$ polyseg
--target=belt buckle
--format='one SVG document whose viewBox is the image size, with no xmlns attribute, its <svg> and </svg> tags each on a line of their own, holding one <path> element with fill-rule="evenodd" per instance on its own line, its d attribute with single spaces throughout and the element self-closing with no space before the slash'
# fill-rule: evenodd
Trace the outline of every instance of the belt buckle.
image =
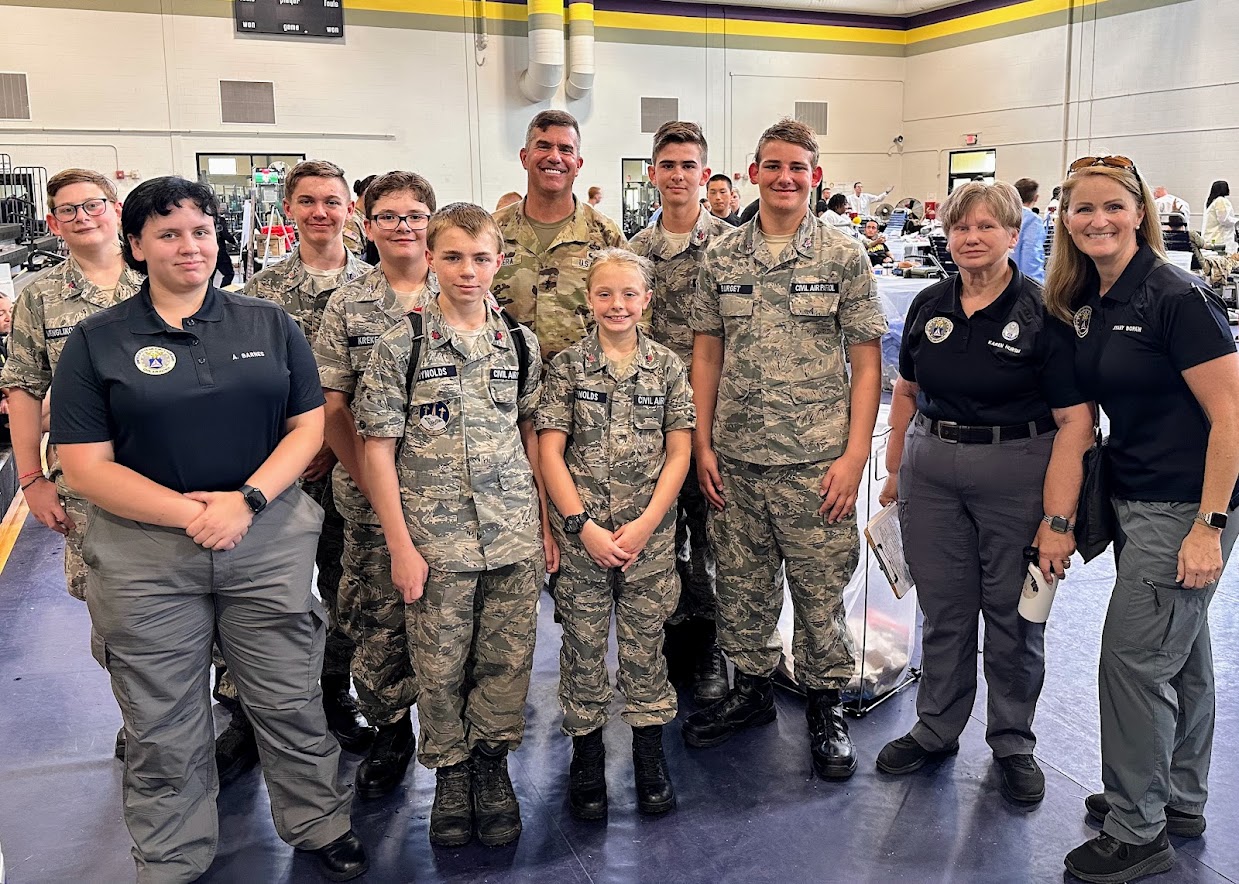
<svg viewBox="0 0 1239 884">
<path fill-rule="evenodd" d="M 937 421 L 938 428 L 937 433 L 940 440 L 948 443 L 957 444 L 960 440 L 960 426 L 957 422 L 949 421 Z"/>
</svg>

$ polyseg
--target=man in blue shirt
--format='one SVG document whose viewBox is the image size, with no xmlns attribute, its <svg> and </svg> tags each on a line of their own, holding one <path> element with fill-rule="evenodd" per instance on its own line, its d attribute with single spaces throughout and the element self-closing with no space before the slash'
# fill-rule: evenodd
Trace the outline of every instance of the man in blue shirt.
<svg viewBox="0 0 1239 884">
<path fill-rule="evenodd" d="M 1045 272 L 1045 251 L 1046 229 L 1044 220 L 1032 209 L 1039 197 L 1039 183 L 1031 178 L 1021 178 L 1014 183 L 1023 204 L 1022 219 L 1020 233 L 1014 251 L 1013 258 L 1021 273 L 1040 284 L 1044 284 Z"/>
</svg>

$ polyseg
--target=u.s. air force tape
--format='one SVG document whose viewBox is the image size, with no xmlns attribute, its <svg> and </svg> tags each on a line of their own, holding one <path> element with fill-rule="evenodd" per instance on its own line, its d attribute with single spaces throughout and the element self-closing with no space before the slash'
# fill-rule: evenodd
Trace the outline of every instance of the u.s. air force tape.
<svg viewBox="0 0 1239 884">
<path fill-rule="evenodd" d="M 454 365 L 443 365 L 426 367 L 419 370 L 417 377 L 417 382 L 453 377 L 457 377 L 457 367 Z"/>
<path fill-rule="evenodd" d="M 637 394 L 634 401 L 637 406 L 653 407 L 665 405 L 665 395 L 653 395 Z"/>
<path fill-rule="evenodd" d="M 490 372 L 490 376 L 492 380 L 512 380 L 514 381 L 519 379 L 519 370 L 507 368 L 492 368 Z"/>
</svg>

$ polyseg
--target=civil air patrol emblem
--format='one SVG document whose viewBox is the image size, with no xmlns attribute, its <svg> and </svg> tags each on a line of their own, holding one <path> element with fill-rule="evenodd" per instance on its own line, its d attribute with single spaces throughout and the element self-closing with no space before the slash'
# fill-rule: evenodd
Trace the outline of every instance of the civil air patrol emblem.
<svg viewBox="0 0 1239 884">
<path fill-rule="evenodd" d="M 927 339 L 932 343 L 940 343 L 946 340 L 953 331 L 953 323 L 949 318 L 939 316 L 931 319 L 926 323 L 925 332 Z"/>
<path fill-rule="evenodd" d="M 1015 321 L 1011 321 L 1003 328 L 1002 333 L 1003 339 L 1009 342 L 1014 340 L 1019 336 L 1020 330 L 1019 324 Z"/>
<path fill-rule="evenodd" d="M 136 367 L 145 374 L 156 376 L 168 373 L 175 367 L 176 359 L 174 352 L 162 347 L 152 346 L 140 349 L 135 355 L 134 359 Z"/>
<path fill-rule="evenodd" d="M 1078 337 L 1082 339 L 1088 335 L 1093 311 L 1091 306 L 1084 306 L 1073 315 L 1073 326 Z"/>
<path fill-rule="evenodd" d="M 450 416 L 450 412 L 445 402 L 437 401 L 419 406 L 419 425 L 428 435 L 440 435 L 446 432 Z"/>
</svg>

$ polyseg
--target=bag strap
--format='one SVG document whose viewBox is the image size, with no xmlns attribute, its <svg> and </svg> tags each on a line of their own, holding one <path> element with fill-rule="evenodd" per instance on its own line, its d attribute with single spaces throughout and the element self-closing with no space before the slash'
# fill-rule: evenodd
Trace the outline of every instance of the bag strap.
<svg viewBox="0 0 1239 884">
<path fill-rule="evenodd" d="M 498 311 L 508 329 L 518 355 L 518 390 L 520 395 L 524 395 L 530 369 L 531 353 L 519 322 L 502 307 Z"/>
<path fill-rule="evenodd" d="M 424 334 L 423 319 L 421 313 L 416 311 L 405 314 L 403 321 L 410 336 L 411 346 L 409 360 L 406 370 L 406 406 L 412 399 L 412 392 L 415 384 L 416 374 L 419 367 Z"/>
</svg>

